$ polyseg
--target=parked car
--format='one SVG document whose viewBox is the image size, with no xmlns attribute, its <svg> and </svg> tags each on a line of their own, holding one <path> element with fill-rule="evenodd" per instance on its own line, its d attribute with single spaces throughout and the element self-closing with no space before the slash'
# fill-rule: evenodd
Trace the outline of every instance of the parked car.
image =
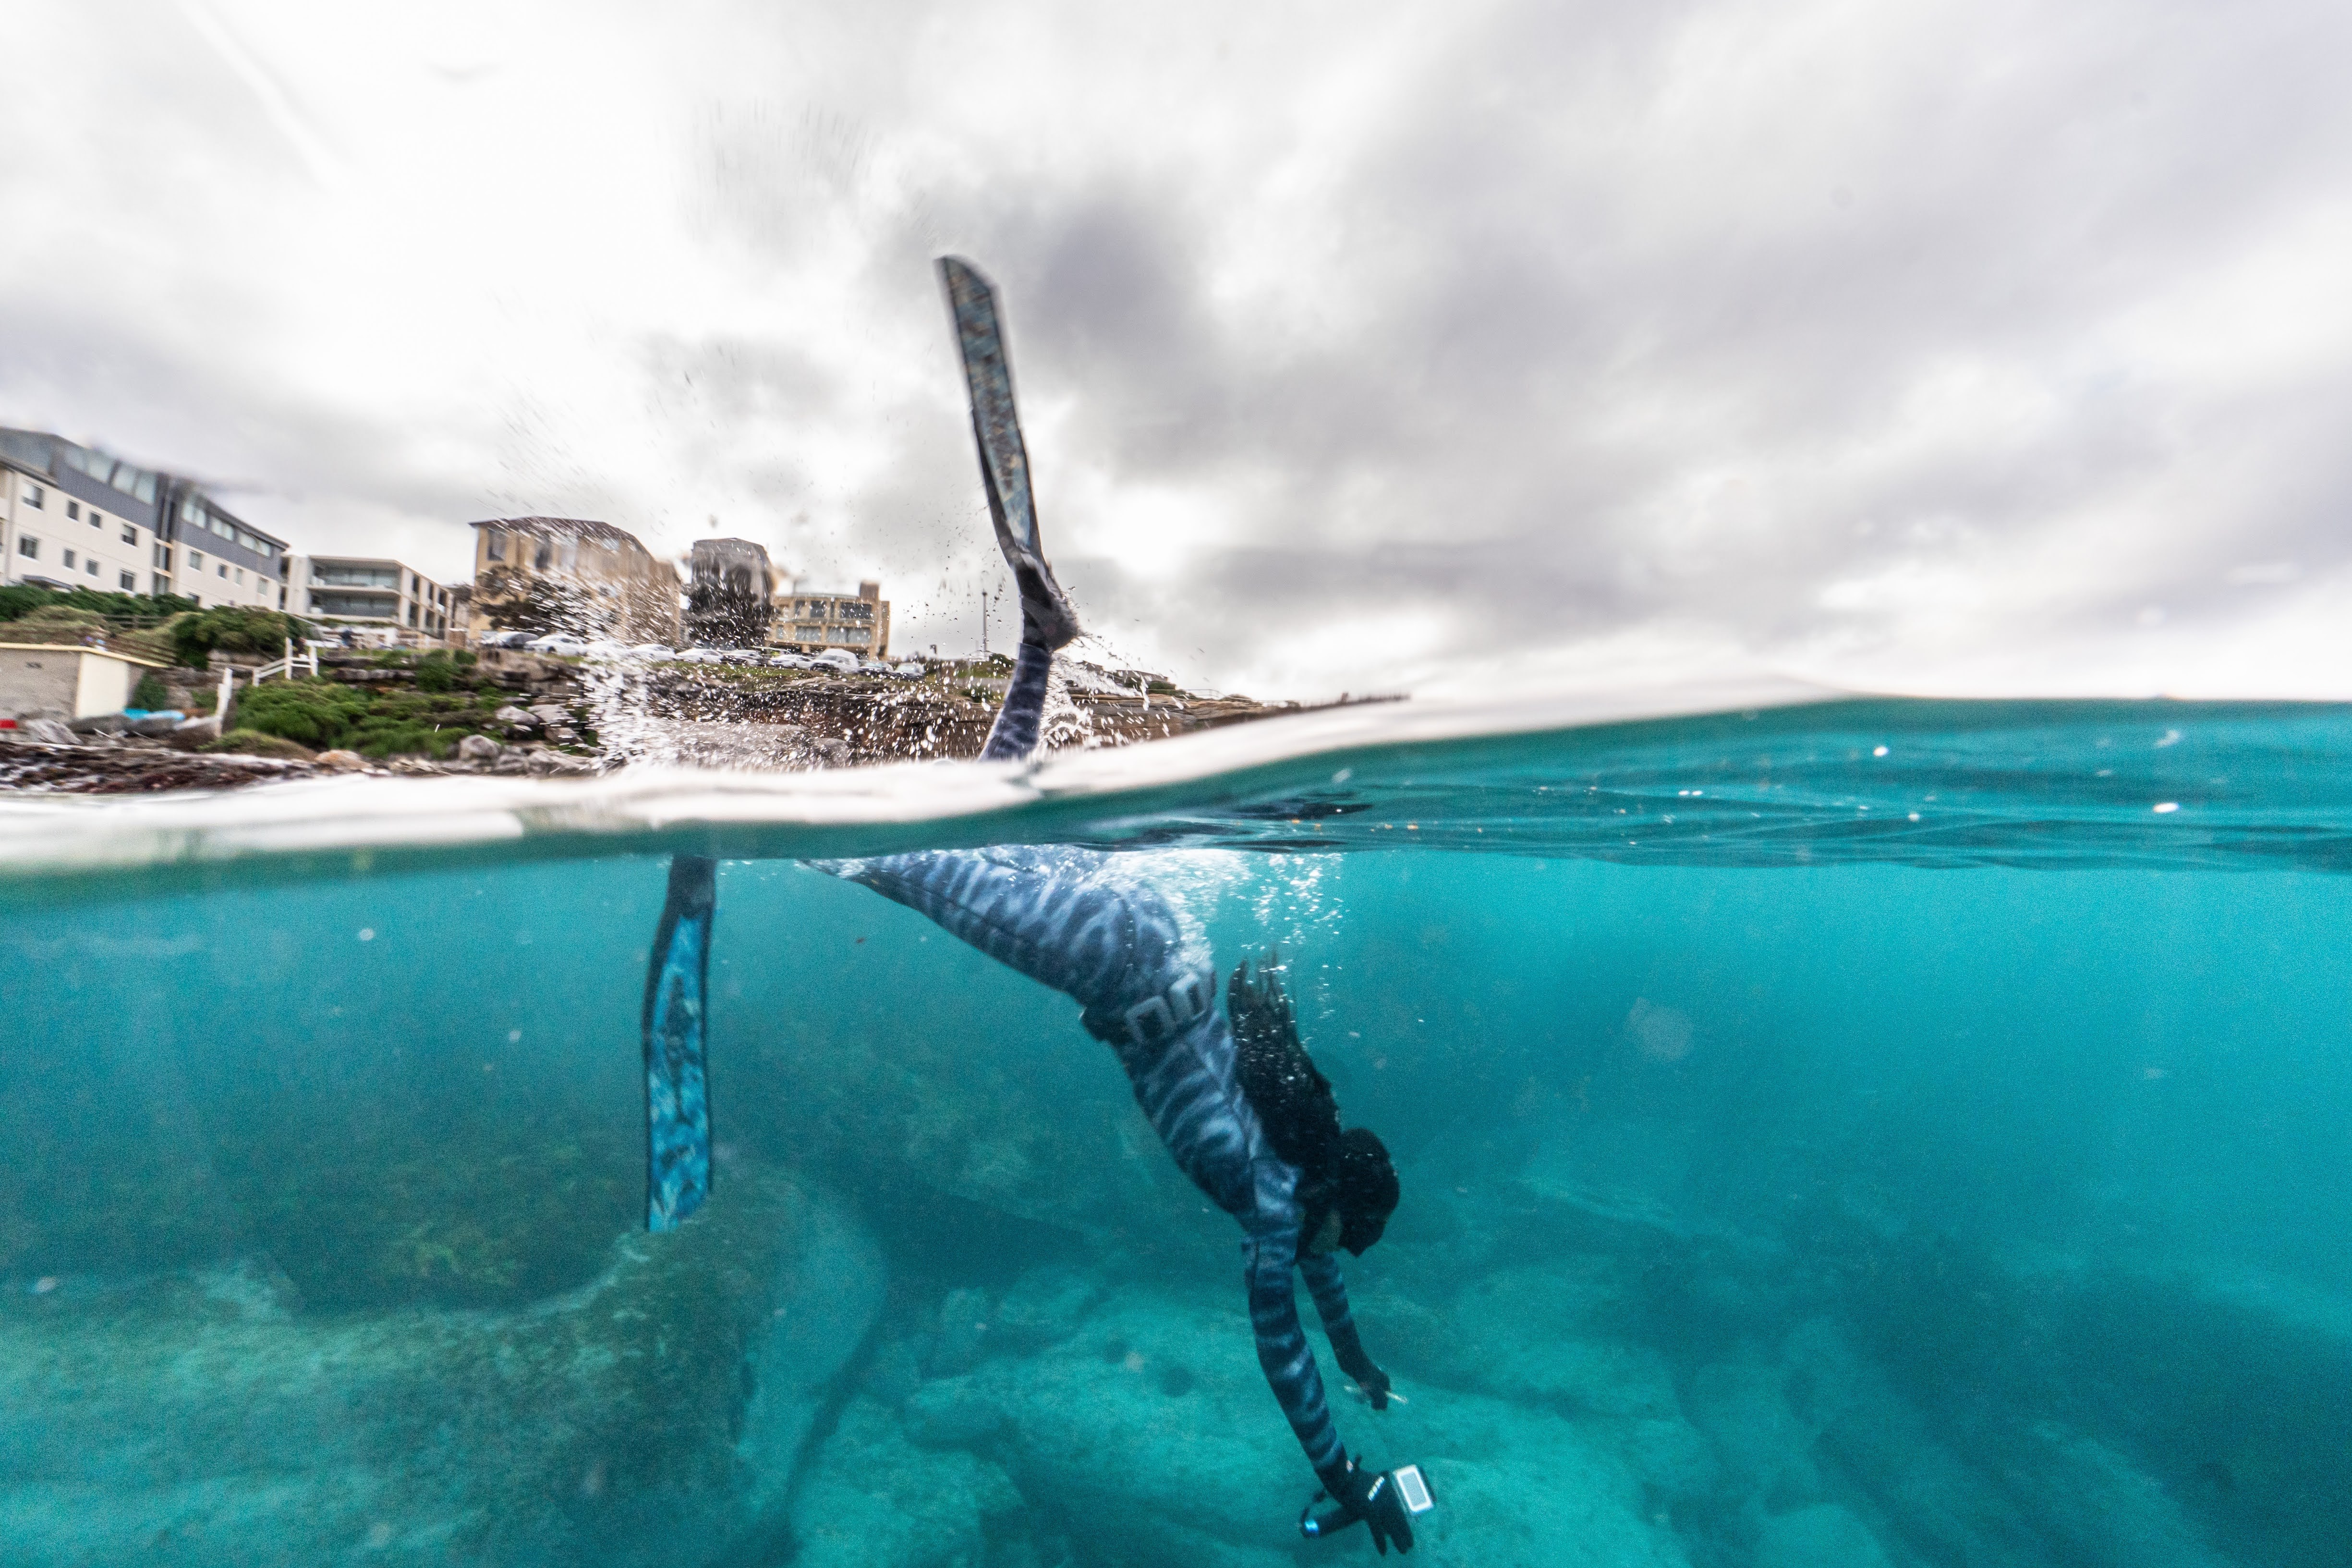
<svg viewBox="0 0 2352 1568">
<path fill-rule="evenodd" d="M 787 651 L 780 651 L 771 655 L 767 662 L 771 667 L 807 669 L 814 667 L 814 661 L 807 657 Z"/>
<path fill-rule="evenodd" d="M 598 638 L 588 642 L 584 650 L 588 657 L 603 658 L 614 658 L 626 656 L 631 650 L 625 645 L 613 638 Z"/>
<path fill-rule="evenodd" d="M 812 656 L 812 664 L 835 669 L 843 673 L 855 673 L 860 666 L 856 655 L 845 649 L 835 648 Z"/>
<path fill-rule="evenodd" d="M 523 631 L 508 630 L 485 632 L 479 638 L 479 646 L 486 648 L 518 648 L 525 647 L 532 635 Z"/>
<path fill-rule="evenodd" d="M 526 650 L 546 654 L 567 656 L 579 656 L 587 652 L 590 645 L 583 639 L 565 633 L 551 633 L 530 640 L 522 645 Z"/>
<path fill-rule="evenodd" d="M 632 647 L 629 652 L 636 657 L 647 659 L 671 659 L 677 657 L 675 650 L 667 645 L 652 642 Z"/>
<path fill-rule="evenodd" d="M 755 649 L 730 647 L 718 650 L 720 660 L 727 663 L 753 664 L 760 662 L 761 656 Z"/>
</svg>

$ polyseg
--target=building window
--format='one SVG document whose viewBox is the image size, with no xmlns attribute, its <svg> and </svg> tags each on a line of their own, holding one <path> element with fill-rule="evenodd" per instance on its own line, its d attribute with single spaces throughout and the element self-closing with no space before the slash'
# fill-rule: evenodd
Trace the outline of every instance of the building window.
<svg viewBox="0 0 2352 1568">
<path fill-rule="evenodd" d="M 62 564 L 65 569 L 71 570 L 77 565 L 77 552 L 71 549 L 67 549 L 62 552 L 61 557 Z"/>
<path fill-rule="evenodd" d="M 503 530 L 490 529 L 485 531 L 485 545 L 486 558 L 490 561 L 502 562 L 506 559 L 506 535 Z"/>
<path fill-rule="evenodd" d="M 45 489 L 37 484 L 26 487 L 25 497 L 26 504 L 36 509 L 42 509 L 45 504 Z"/>
<path fill-rule="evenodd" d="M 244 585 L 246 581 L 246 571 L 240 567 L 235 571 L 235 581 L 239 585 Z"/>
<path fill-rule="evenodd" d="M 85 564 L 86 574 L 95 577 L 100 574 L 100 564 L 97 557 L 87 558 Z"/>
<path fill-rule="evenodd" d="M 189 553 L 189 560 L 192 572 L 199 574 L 203 571 L 205 563 L 203 552 L 192 549 Z"/>
<path fill-rule="evenodd" d="M 156 596 L 163 596 L 170 593 L 170 585 L 167 577 L 162 573 L 153 574 L 151 593 Z"/>
<path fill-rule="evenodd" d="M 225 563 L 218 563 L 216 566 L 216 574 L 223 579 L 226 579 L 229 574 L 229 565 Z"/>
<path fill-rule="evenodd" d="M 121 542 L 127 544 L 136 546 L 138 532 L 135 525 L 127 522 L 122 525 L 121 535 Z"/>
<path fill-rule="evenodd" d="M 79 520 L 80 515 L 79 502 L 72 500 L 68 500 L 66 510 L 68 520 Z"/>
<path fill-rule="evenodd" d="M 171 566 L 171 551 L 169 547 L 159 542 L 152 546 L 152 565 L 159 570 L 168 571 Z"/>
<path fill-rule="evenodd" d="M 233 527 L 219 517 L 215 515 L 209 518 L 211 532 L 224 539 L 235 539 L 236 531 Z"/>
<path fill-rule="evenodd" d="M 103 527 L 105 520 L 104 515 L 94 507 L 89 512 L 89 521 L 93 529 L 99 529 Z"/>
<path fill-rule="evenodd" d="M 18 553 L 28 558 L 37 560 L 39 555 L 39 541 L 32 536 L 19 534 Z"/>
<path fill-rule="evenodd" d="M 554 548 L 552 541 L 542 539 L 538 541 L 533 561 L 534 570 L 546 571 L 552 565 Z"/>
<path fill-rule="evenodd" d="M 120 571 L 119 575 L 119 584 L 121 591 L 128 594 L 136 592 L 136 574 L 131 571 Z"/>
</svg>

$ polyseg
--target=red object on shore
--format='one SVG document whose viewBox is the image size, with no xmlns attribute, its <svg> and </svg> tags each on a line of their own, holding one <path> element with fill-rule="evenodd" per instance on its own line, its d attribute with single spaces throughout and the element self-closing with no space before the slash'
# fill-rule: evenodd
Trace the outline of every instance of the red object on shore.
<svg viewBox="0 0 2352 1568">
<path fill-rule="evenodd" d="M 14 729 L 17 727 L 17 721 L 12 718 L 0 719 L 0 729 Z"/>
</svg>

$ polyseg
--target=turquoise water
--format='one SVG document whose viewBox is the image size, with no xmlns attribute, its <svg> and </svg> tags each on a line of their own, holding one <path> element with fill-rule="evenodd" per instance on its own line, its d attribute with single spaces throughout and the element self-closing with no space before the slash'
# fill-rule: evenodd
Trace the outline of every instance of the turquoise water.
<svg viewBox="0 0 2352 1568">
<path fill-rule="evenodd" d="M 0 982 L 13 1110 L 0 1132 L 0 1563 L 1276 1564 L 1360 1558 L 1363 1533 L 1306 1543 L 1294 1525 L 1314 1483 L 1255 1366 L 1232 1225 L 1176 1174 L 1071 1004 L 793 856 L 1019 839 L 1120 846 L 1202 920 L 1223 965 L 1278 942 L 1317 1060 L 1399 1158 L 1405 1198 L 1383 1243 L 1346 1268 L 1366 1343 L 1408 1399 L 1383 1413 L 1336 1397 L 1343 1437 L 1381 1465 L 1419 1460 L 1439 1496 L 1414 1561 L 1469 1564 L 2337 1564 L 2352 1560 L 2352 1049 L 2351 710 L 2329 707 L 1863 701 L 1510 734 L 1261 750 L 1234 764 L 1031 774 L 1019 788 L 936 767 L 844 806 L 669 779 L 471 795 L 458 780 L 173 802 L 1 806 Z M 670 851 L 721 853 L 710 1032 L 719 1175 L 709 1208 L 674 1235 L 643 1235 L 638 1009 Z"/>
</svg>

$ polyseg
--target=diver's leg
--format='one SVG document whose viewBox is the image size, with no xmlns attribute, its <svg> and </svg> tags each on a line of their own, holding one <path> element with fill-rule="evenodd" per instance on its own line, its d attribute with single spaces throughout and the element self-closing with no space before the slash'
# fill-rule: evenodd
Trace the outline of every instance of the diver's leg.
<svg viewBox="0 0 2352 1568">
<path fill-rule="evenodd" d="M 711 1178 L 710 1130 L 706 1067 L 708 966 L 715 908 L 715 859 L 679 854 L 671 860 L 667 897 L 649 961 L 642 1021 L 648 1141 L 646 1226 L 655 1232 L 673 1228 L 700 1207 L 709 1190 Z"/>
<path fill-rule="evenodd" d="M 986 762 L 1018 761 L 1028 757 L 1038 744 L 1053 655 L 1045 647 L 1024 637 L 1004 702 L 992 728 L 980 759 Z"/>
</svg>

